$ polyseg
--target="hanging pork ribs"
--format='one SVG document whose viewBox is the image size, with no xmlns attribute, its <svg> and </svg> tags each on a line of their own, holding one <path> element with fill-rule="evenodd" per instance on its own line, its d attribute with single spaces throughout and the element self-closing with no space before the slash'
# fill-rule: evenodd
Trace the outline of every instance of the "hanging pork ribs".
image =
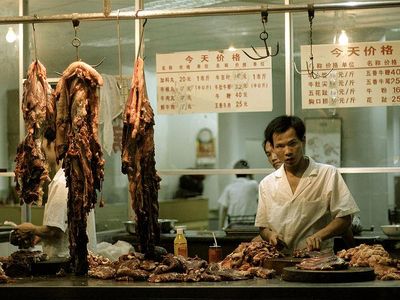
<svg viewBox="0 0 400 300">
<path fill-rule="evenodd" d="M 154 114 L 147 96 L 144 74 L 144 64 L 142 58 L 136 60 L 131 86 L 124 113 L 124 121 L 122 143 L 122 172 L 128 175 L 131 204 L 134 211 L 137 225 L 136 230 L 139 240 L 140 251 L 151 259 L 154 255 L 155 245 L 159 242 L 160 232 L 158 221 L 158 193 L 160 178 L 157 174 L 155 167 L 154 122 Z"/>
</svg>

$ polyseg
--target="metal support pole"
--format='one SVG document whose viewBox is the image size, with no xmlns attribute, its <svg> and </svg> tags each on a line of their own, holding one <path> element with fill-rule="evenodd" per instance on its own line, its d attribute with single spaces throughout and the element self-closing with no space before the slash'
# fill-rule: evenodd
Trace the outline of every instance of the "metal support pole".
<svg viewBox="0 0 400 300">
<path fill-rule="evenodd" d="M 19 107 L 22 107 L 23 87 L 23 78 L 25 77 L 24 70 L 25 53 L 24 48 L 25 39 L 27 36 L 25 31 L 24 24 L 20 23 L 19 26 L 19 41 L 18 39 L 19 51 L 18 55 L 19 61 Z M 21 222 L 31 222 L 31 206 L 24 203 L 21 207 Z M 22 141 L 25 136 L 25 126 L 23 118 L 19 116 L 19 140 Z M 25 14 L 26 4 L 26 0 L 19 0 L 18 7 L 19 5 L 19 16 L 23 16 Z M 21 113 L 20 109 L 19 111 L 20 115 Z"/>
<path fill-rule="evenodd" d="M 254 14 L 258 14 L 265 10 L 265 6 L 261 5 L 256 5 L 252 6 L 216 7 L 211 7 L 188 9 L 145 10 L 137 9 L 131 12 L 120 12 L 119 17 L 120 20 L 138 19 L 152 19 L 167 18 L 192 17 L 233 15 Z M 80 20 L 93 21 L 109 21 L 118 19 L 118 12 L 114 11 L 107 15 L 103 12 L 99 13 L 84 13 L 66 14 L 47 16 L 32 16 L 0 17 L 0 24 L 33 23 L 70 22 L 75 17 Z M 400 1 L 374 1 L 372 2 L 348 2 L 340 3 L 314 4 L 314 11 L 320 11 L 347 10 L 400 7 Z M 308 4 L 299 4 L 277 5 L 270 4 L 268 7 L 268 13 L 308 12 Z"/>
<path fill-rule="evenodd" d="M 292 47 L 293 43 L 293 29 L 292 14 L 287 12 L 285 14 L 285 113 L 288 115 L 293 115 L 294 111 L 293 87 L 294 87 L 293 81 L 294 81 L 292 62 L 293 62 L 293 51 Z M 290 0 L 285 0 L 285 4 L 290 4 Z"/>
</svg>

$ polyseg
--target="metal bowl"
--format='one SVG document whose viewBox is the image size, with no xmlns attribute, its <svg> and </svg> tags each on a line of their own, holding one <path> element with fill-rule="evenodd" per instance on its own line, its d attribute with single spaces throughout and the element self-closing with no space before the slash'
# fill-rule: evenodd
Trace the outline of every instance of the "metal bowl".
<svg viewBox="0 0 400 300">
<path fill-rule="evenodd" d="M 398 225 L 382 225 L 381 228 L 385 235 L 389 236 L 390 237 L 396 237 L 400 236 L 400 224 L 396 224 Z"/>
<path fill-rule="evenodd" d="M 136 225 L 137 224 L 133 221 L 127 221 L 123 222 L 123 223 L 127 232 L 134 235 L 135 233 L 136 235 L 136 229 L 135 231 Z"/>
<path fill-rule="evenodd" d="M 174 229 L 175 223 L 179 220 L 173 219 L 158 219 L 158 222 L 160 226 L 160 229 L 161 233 L 169 233 Z"/>
</svg>

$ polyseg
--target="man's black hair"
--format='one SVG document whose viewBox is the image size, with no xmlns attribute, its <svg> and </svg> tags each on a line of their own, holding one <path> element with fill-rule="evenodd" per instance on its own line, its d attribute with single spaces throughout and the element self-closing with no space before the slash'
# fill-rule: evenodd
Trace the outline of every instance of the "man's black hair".
<svg viewBox="0 0 400 300">
<path fill-rule="evenodd" d="M 263 146 L 265 152 L 265 146 L 268 140 L 274 147 L 273 138 L 273 134 L 276 133 L 280 134 L 285 132 L 289 129 L 292 128 L 295 130 L 297 138 L 302 141 L 304 140 L 305 132 L 306 128 L 304 123 L 299 117 L 295 116 L 282 115 L 282 116 L 277 117 L 270 122 L 266 128 L 264 132 L 264 139 Z"/>
<path fill-rule="evenodd" d="M 242 159 L 238 161 L 234 164 L 234 169 L 248 169 L 249 167 L 249 165 L 247 161 Z M 236 177 L 245 177 L 249 176 L 249 174 L 236 174 Z"/>
<path fill-rule="evenodd" d="M 56 138 L 56 133 L 53 127 L 49 126 L 45 129 L 45 130 L 43 135 L 46 140 L 47 138 L 48 143 L 49 143 L 53 142 Z"/>
</svg>

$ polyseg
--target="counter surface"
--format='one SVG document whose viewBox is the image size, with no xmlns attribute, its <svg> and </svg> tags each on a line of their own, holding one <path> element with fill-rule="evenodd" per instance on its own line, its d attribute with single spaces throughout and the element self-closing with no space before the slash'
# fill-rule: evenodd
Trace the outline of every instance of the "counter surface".
<svg viewBox="0 0 400 300">
<path fill-rule="evenodd" d="M 137 299 L 215 299 L 223 300 L 228 299 L 277 299 L 332 299 L 337 300 L 352 299 L 396 299 L 400 293 L 400 281 L 381 281 L 377 280 L 361 282 L 337 283 L 307 283 L 287 282 L 278 277 L 269 280 L 261 279 L 256 279 L 237 281 L 187 283 L 160 283 L 156 284 L 145 282 L 123 282 L 111 280 L 101 280 L 80 276 L 67 275 L 66 277 L 44 276 L 14 279 L 9 283 L 0 285 L 0 299 L 4 300 L 9 299 L 36 299 L 40 300 L 55 299 Z M 203 245 L 204 251 L 213 240 L 209 232 L 187 232 L 189 247 L 194 252 L 199 252 L 198 246 Z M 217 232 L 216 235 L 219 242 L 227 252 L 229 247 L 236 247 L 241 241 L 249 241 L 253 236 L 226 236 L 224 232 Z M 134 237 L 123 232 L 114 234 L 113 240 L 123 239 L 129 241 L 134 241 Z M 162 235 L 161 240 L 169 245 L 174 237 L 174 234 Z"/>
<path fill-rule="evenodd" d="M 160 283 L 156 284 L 144 282 L 123 282 L 108 280 L 100 280 L 69 275 L 65 277 L 38 277 L 17 279 L 12 283 L 0 284 L 0 299 L 7 299 L 86 299 L 191 299 L 248 299 L 250 295 L 254 299 L 290 299 L 294 298 L 299 299 L 360 299 L 364 297 L 371 299 L 394 299 L 400 294 L 400 286 L 399 281 L 375 281 L 344 283 L 303 283 L 287 282 L 277 278 L 267 280 L 263 279 L 256 279 L 237 281 L 186 283 Z"/>
</svg>

